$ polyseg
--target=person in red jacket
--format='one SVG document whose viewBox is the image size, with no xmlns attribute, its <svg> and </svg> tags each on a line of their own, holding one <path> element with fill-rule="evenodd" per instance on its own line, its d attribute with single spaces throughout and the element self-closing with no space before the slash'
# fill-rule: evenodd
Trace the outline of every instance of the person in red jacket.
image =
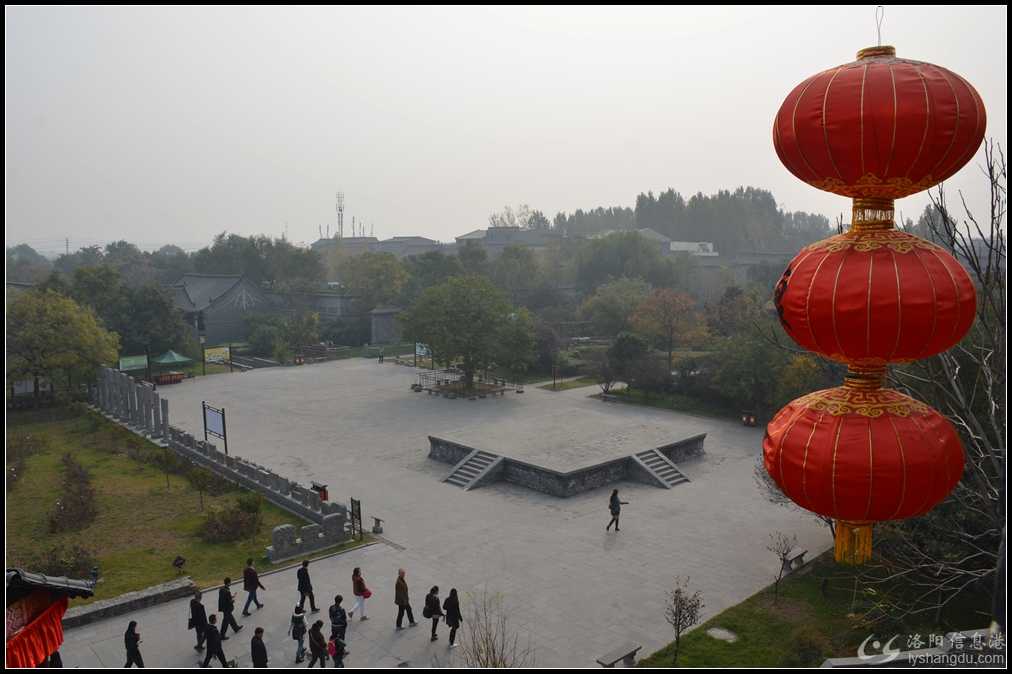
<svg viewBox="0 0 1012 674">
<path fill-rule="evenodd" d="M 355 611 L 361 609 L 361 614 L 360 621 L 368 620 L 366 613 L 366 600 L 370 597 L 372 593 L 367 587 L 359 567 L 355 567 L 353 571 L 353 593 L 356 598 L 355 603 L 349 613 L 349 619 L 353 618 Z"/>
<path fill-rule="evenodd" d="M 259 577 L 254 565 L 254 560 L 248 557 L 246 567 L 243 573 L 244 590 L 249 594 L 242 613 L 243 616 L 250 616 L 249 607 L 251 603 L 255 604 L 258 610 L 262 608 L 263 604 L 257 599 L 257 591 L 260 589 L 267 589 L 259 582 Z"/>
</svg>

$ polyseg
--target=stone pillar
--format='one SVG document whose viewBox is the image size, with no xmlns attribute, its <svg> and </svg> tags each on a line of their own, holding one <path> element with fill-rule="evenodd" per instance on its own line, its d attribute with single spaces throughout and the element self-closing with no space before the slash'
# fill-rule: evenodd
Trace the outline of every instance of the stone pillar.
<svg viewBox="0 0 1012 674">
<path fill-rule="evenodd" d="M 152 436 L 155 438 L 159 438 L 163 437 L 163 428 L 161 420 L 161 413 L 160 396 L 156 392 L 152 392 L 151 397 L 152 421 Z"/>
<path fill-rule="evenodd" d="M 167 437 L 169 433 L 168 429 L 169 427 L 169 409 L 168 400 L 162 398 L 160 401 L 162 430 L 163 437 Z"/>
</svg>

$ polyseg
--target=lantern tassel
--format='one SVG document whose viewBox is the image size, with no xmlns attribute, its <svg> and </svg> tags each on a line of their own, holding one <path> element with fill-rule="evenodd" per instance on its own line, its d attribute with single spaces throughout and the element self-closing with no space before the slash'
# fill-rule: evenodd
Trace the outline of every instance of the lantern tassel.
<svg viewBox="0 0 1012 674">
<path fill-rule="evenodd" d="M 872 526 L 870 522 L 856 522 L 840 520 L 835 521 L 835 560 L 843 564 L 860 565 L 870 560 L 872 548 Z"/>
</svg>

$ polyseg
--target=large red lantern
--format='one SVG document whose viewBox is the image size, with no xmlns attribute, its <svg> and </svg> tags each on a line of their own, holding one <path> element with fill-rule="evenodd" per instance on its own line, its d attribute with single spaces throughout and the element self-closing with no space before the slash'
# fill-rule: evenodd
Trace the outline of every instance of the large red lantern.
<svg viewBox="0 0 1012 674">
<path fill-rule="evenodd" d="M 803 508 L 836 520 L 837 534 L 836 556 L 843 561 L 860 561 L 870 554 L 871 522 L 907 518 L 923 514 L 939 503 L 955 487 L 963 472 L 964 456 L 960 441 L 951 423 L 930 407 L 896 391 L 880 388 L 880 382 L 858 376 L 848 377 L 843 386 L 811 393 L 788 404 L 770 422 L 763 443 L 765 469 L 784 493 Z"/>
<path fill-rule="evenodd" d="M 962 476 L 963 450 L 953 426 L 930 407 L 883 387 L 886 365 L 935 355 L 956 345 L 971 327 L 976 315 L 976 293 L 971 279 L 956 259 L 941 247 L 895 229 L 893 200 L 924 190 L 953 175 L 973 156 L 983 139 L 987 117 L 979 94 L 960 76 L 932 64 L 896 58 L 893 47 L 875 47 L 859 51 L 857 61 L 819 73 L 798 85 L 783 103 L 774 121 L 773 138 L 779 158 L 794 175 L 817 188 L 854 199 L 851 230 L 808 246 L 791 261 L 776 288 L 775 301 L 783 327 L 800 346 L 850 366 L 844 386 L 810 394 L 787 405 L 769 424 L 764 442 L 764 466 L 781 489 L 800 506 L 837 520 L 836 559 L 859 564 L 871 555 L 871 524 L 875 521 L 904 518 L 926 513 L 952 490 Z"/>
</svg>

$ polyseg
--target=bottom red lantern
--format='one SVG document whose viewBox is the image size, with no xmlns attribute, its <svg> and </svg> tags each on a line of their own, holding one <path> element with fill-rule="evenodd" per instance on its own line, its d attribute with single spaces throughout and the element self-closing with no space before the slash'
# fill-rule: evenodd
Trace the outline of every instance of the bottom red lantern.
<svg viewBox="0 0 1012 674">
<path fill-rule="evenodd" d="M 794 400 L 777 413 L 768 426 L 763 443 L 765 469 L 783 492 L 802 508 L 836 520 L 836 561 L 859 564 L 871 557 L 871 525 L 877 521 L 903 519 L 923 514 L 943 500 L 961 479 L 965 454 L 953 425 L 934 409 L 894 390 L 879 387 L 880 379 L 849 375 L 843 386 L 815 392 Z"/>
</svg>

